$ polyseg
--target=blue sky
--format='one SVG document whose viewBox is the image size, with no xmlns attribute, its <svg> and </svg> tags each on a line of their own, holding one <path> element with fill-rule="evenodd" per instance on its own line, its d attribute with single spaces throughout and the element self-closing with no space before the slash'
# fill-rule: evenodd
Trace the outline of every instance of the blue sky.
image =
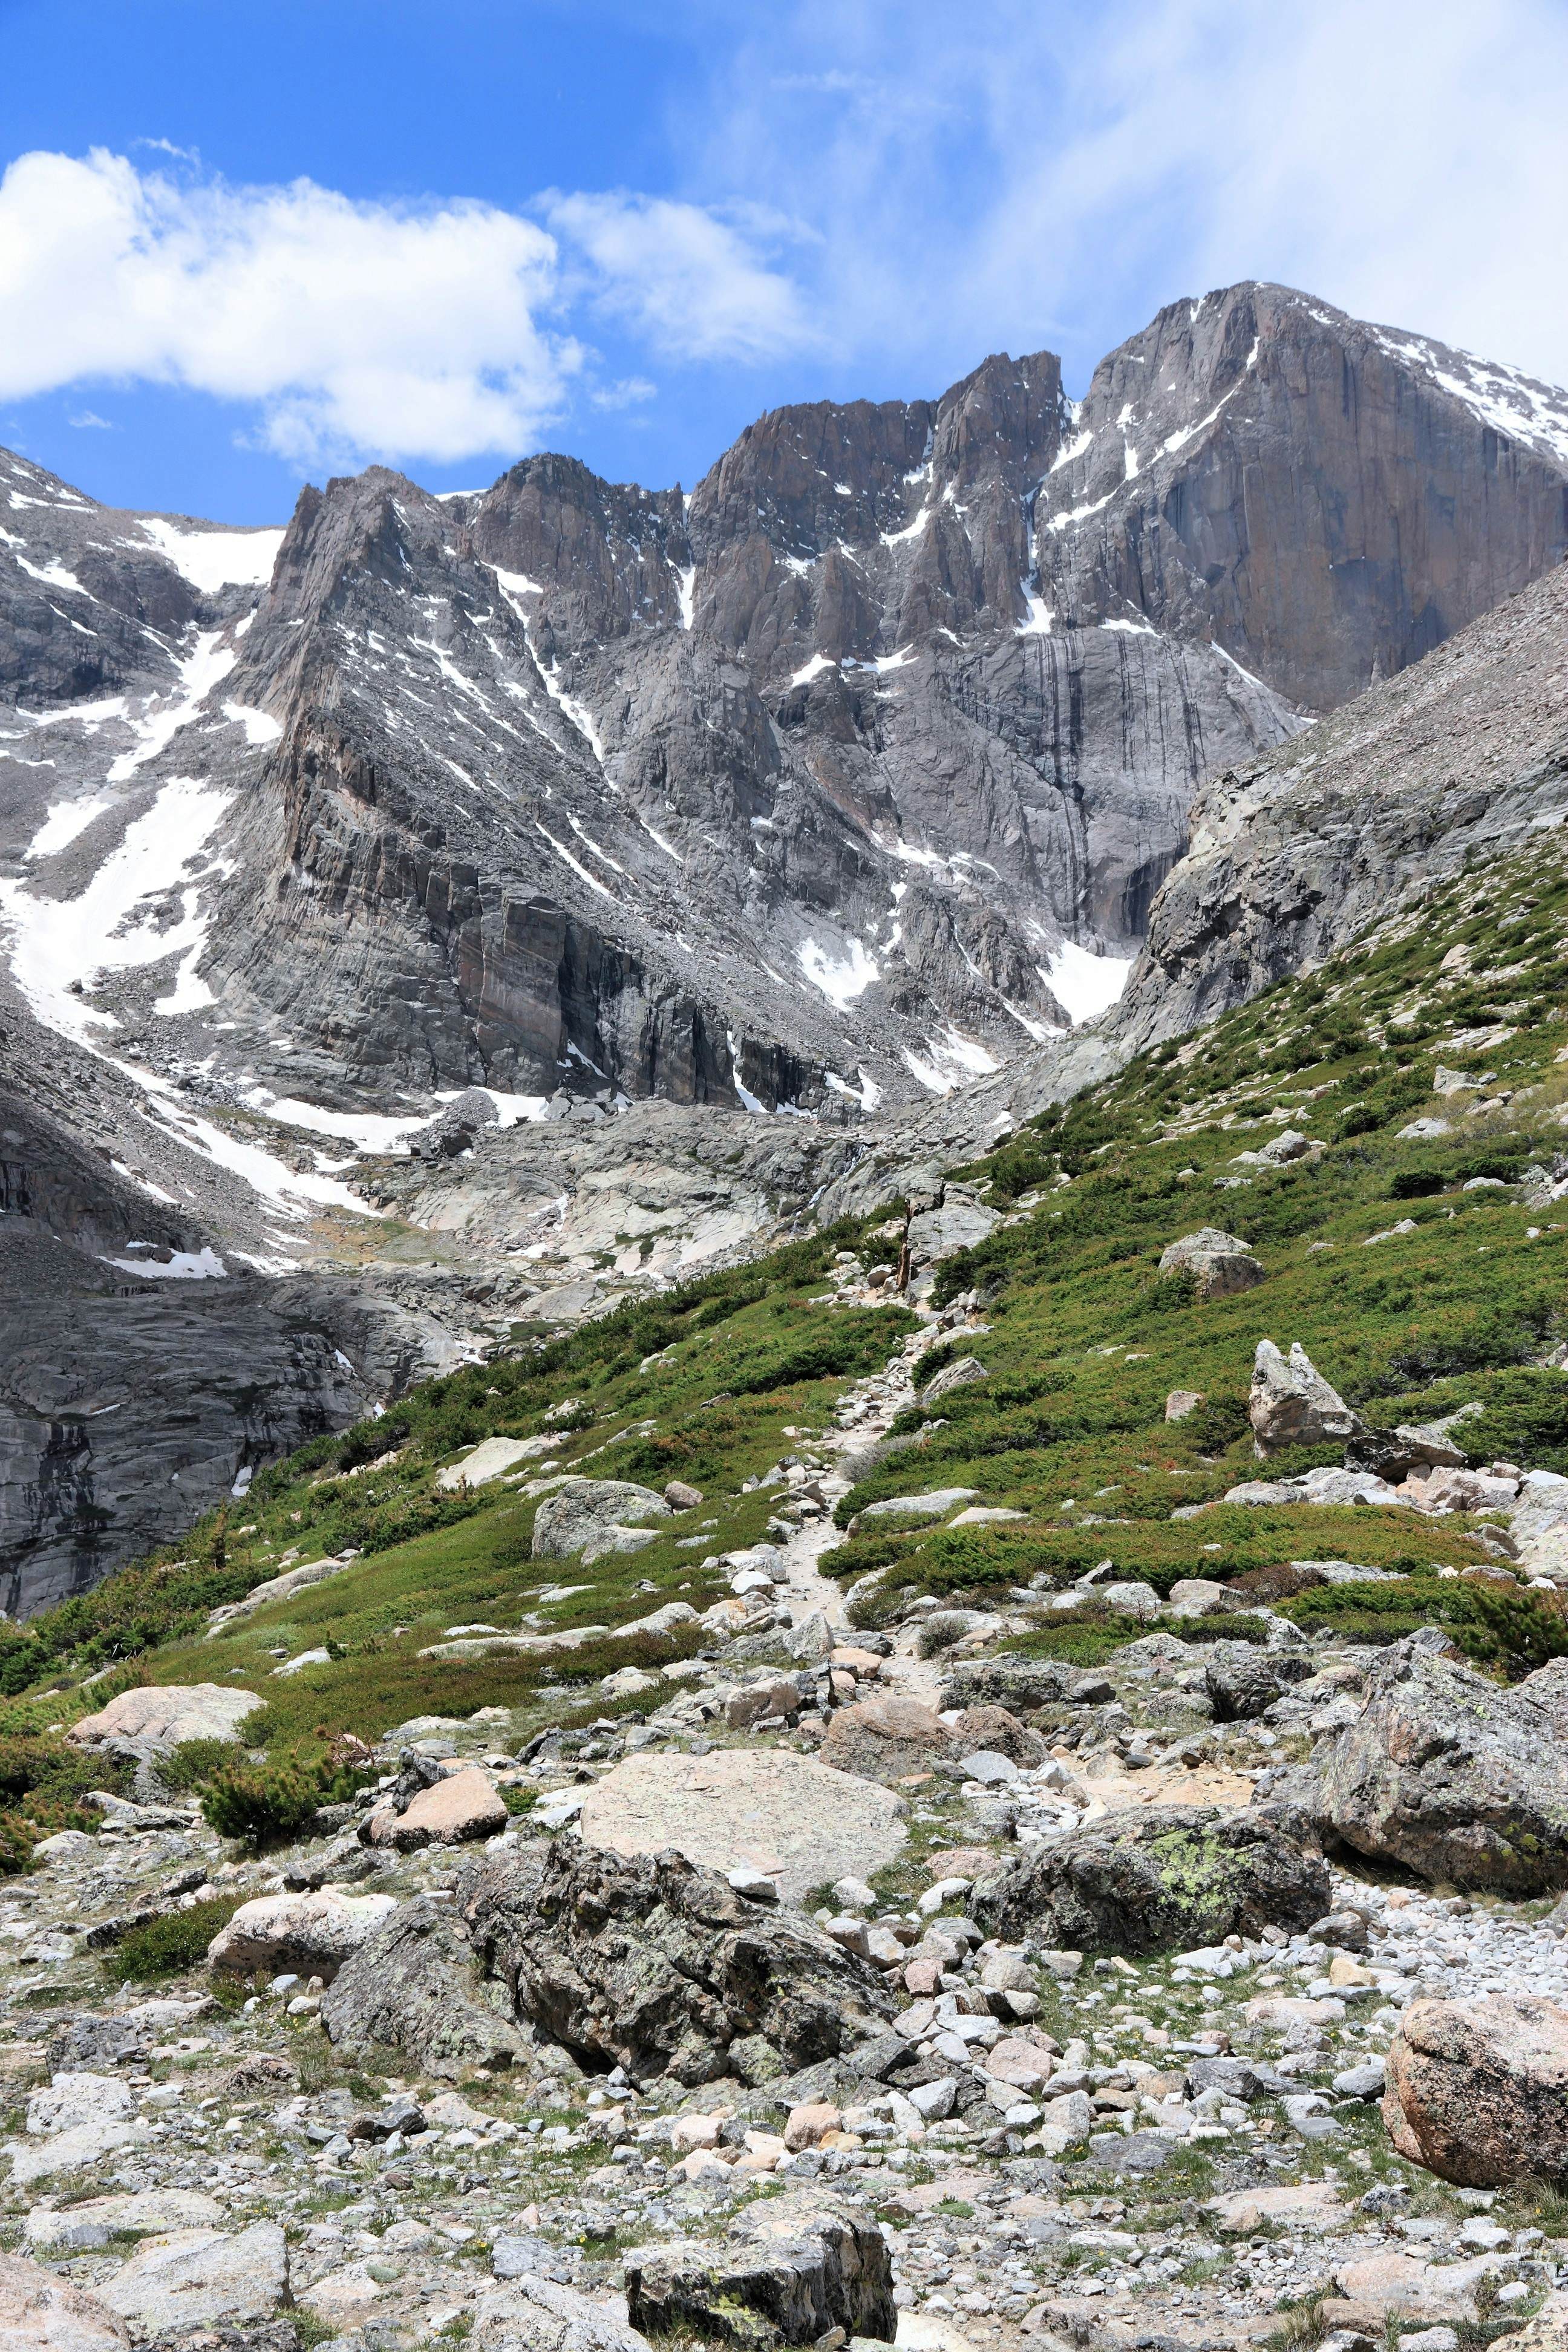
<svg viewBox="0 0 1568 2352">
<path fill-rule="evenodd" d="M 788 399 L 934 394 L 992 350 L 1057 349 L 1078 391 L 1098 358 L 1168 301 L 1247 276 L 1283 278 L 1363 314 L 1429 332 L 1562 382 L 1568 374 L 1563 222 L 1568 215 L 1568 5 L 1552 0 L 1297 0 L 1289 11 L 1247 0 L 0 0 L 0 439 L 110 501 L 254 522 L 283 518 L 305 479 L 384 459 L 437 489 L 486 482 L 529 448 L 566 447 L 613 478 L 690 485 L 752 415 Z"/>
</svg>

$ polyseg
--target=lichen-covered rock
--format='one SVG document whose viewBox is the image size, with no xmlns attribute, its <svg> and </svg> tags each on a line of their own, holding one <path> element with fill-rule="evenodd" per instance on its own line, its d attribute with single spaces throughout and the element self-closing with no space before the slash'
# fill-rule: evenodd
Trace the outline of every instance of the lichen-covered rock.
<svg viewBox="0 0 1568 2352">
<path fill-rule="evenodd" d="M 1271 1652 L 1257 1644 L 1238 1642 L 1217 1643 L 1205 1670 L 1205 1689 L 1213 1705 L 1215 1721 L 1227 1722 L 1258 1718 L 1290 1685 L 1306 1678 L 1311 1671 L 1311 1659 L 1289 1653 Z"/>
<path fill-rule="evenodd" d="M 1402 2155 L 1458 2186 L 1491 2189 L 1530 2175 L 1558 2182 L 1568 2179 L 1568 2010 L 1545 1999 L 1494 1993 L 1476 2001 L 1419 2000 L 1407 2008 L 1386 2055 L 1383 2113 L 1391 2140 Z"/>
<path fill-rule="evenodd" d="M 1370 1669 L 1360 1715 L 1315 1750 L 1315 1809 L 1344 1843 L 1373 1859 L 1397 1863 L 1435 1883 L 1523 1898 L 1568 1887 L 1568 1661 L 1555 1660 L 1512 1687 L 1501 1687 L 1468 1665 L 1437 1629 L 1426 1628 L 1388 1648 Z"/>
<path fill-rule="evenodd" d="M 1347 1441 L 1363 1434 L 1365 1427 L 1360 1417 L 1317 1370 L 1300 1342 L 1292 1342 L 1288 1359 L 1269 1339 L 1258 1342 L 1249 1402 L 1249 1416 L 1258 1453 L 1264 1457 L 1293 1446 Z"/>
<path fill-rule="evenodd" d="M 322 1997 L 321 2024 L 334 2044 L 349 2056 L 376 2048 L 397 2050 L 419 2072 L 455 2080 L 474 2067 L 492 2071 L 508 2067 L 524 2053 L 526 2043 L 515 2025 L 490 2001 L 481 1969 L 445 1906 L 413 1901 L 392 1915 L 347 1959 Z"/>
<path fill-rule="evenodd" d="M 1330 1901 L 1331 1877 L 1322 1860 L 1258 1813 L 1205 1807 L 1155 1806 L 1115 1814 L 1046 1847 L 975 1889 L 970 1908 L 987 1934 L 1091 1952 L 1143 1953 L 1210 1945 L 1233 1933 L 1256 1934 L 1268 1925 L 1303 1928 L 1323 1914 Z"/>
<path fill-rule="evenodd" d="M 892 2342 L 896 2325 L 890 2254 L 879 2227 L 806 2191 L 744 2208 L 721 2241 L 677 2241 L 633 2251 L 625 2263 L 628 2313 L 633 2325 L 650 2336 L 681 2332 L 762 2352 L 779 2347 L 814 2344 L 837 2327 L 851 2336 Z"/>
<path fill-rule="evenodd" d="M 483 1967 L 506 1986 L 515 2013 L 595 2069 L 620 2063 L 636 2081 L 665 2074 L 695 2084 L 734 2070 L 731 2049 L 760 2041 L 791 2071 L 838 2054 L 885 2026 L 895 2004 L 876 1968 L 834 1943 L 798 1914 L 749 1902 L 721 1876 L 670 1853 L 626 1857 L 566 1841 L 546 1846 L 489 1854 L 471 1864 L 459 1887 L 462 1916 Z"/>
</svg>

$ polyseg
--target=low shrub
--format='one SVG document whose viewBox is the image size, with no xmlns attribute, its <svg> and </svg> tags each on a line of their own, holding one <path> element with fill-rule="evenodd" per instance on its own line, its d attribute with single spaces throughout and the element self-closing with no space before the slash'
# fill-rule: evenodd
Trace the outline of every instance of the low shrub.
<svg viewBox="0 0 1568 2352">
<path fill-rule="evenodd" d="M 143 1982 L 184 1973 L 201 1964 L 212 1941 L 239 1906 L 239 1896 L 204 1900 L 132 1931 L 104 1956 L 103 1966 L 108 1976 L 121 1983 Z"/>
<path fill-rule="evenodd" d="M 221 1766 L 209 1779 L 202 1804 L 203 1816 L 221 1836 L 246 1840 L 257 1848 L 292 1836 L 310 1822 L 328 1795 L 321 1770 L 287 1760 L 255 1765 L 245 1759 Z"/>
<path fill-rule="evenodd" d="M 1539 1595 L 1471 1573 L 1456 1578 L 1415 1575 L 1381 1583 L 1359 1582 L 1325 1586 L 1282 1604 L 1281 1612 L 1306 1628 L 1340 1633 L 1352 1641 L 1387 1644 L 1426 1624 L 1441 1625 L 1472 1662 L 1502 1671 L 1510 1680 L 1518 1679 L 1553 1658 L 1568 1655 L 1568 1617 L 1555 1596 Z"/>
</svg>

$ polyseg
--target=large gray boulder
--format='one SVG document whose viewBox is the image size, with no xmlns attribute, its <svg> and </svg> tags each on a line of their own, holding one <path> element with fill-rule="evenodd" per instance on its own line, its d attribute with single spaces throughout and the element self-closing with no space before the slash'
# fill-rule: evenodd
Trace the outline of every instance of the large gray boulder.
<svg viewBox="0 0 1568 2352">
<path fill-rule="evenodd" d="M 1490 1994 L 1476 2001 L 1420 2000 L 1407 2008 L 1387 2053 L 1383 2113 L 1391 2140 L 1401 2155 L 1459 2186 L 1492 2189 L 1530 2175 L 1558 2183 L 1568 2179 L 1568 2011 L 1557 2003 L 1526 1995 Z"/>
<path fill-rule="evenodd" d="M 759 2080 L 833 2057 L 886 2026 L 894 2005 L 877 1969 L 825 1936 L 800 1914 L 749 1901 L 721 1876 L 672 1853 L 626 1857 L 566 1840 L 544 1847 L 489 1854 L 472 1865 L 460 1885 L 461 1916 L 484 1969 L 506 1986 L 514 2012 L 596 2071 L 619 2063 L 637 2081 L 666 2074 L 695 2085 L 732 2071 Z"/>
<path fill-rule="evenodd" d="M 1258 1453 L 1264 1457 L 1293 1446 L 1347 1442 L 1364 1433 L 1364 1423 L 1318 1371 L 1300 1342 L 1292 1342 L 1288 1358 L 1268 1339 L 1258 1342 L 1249 1402 L 1249 1415 Z"/>
<path fill-rule="evenodd" d="M 1391 1646 L 1370 1669 L 1361 1714 L 1315 1750 L 1317 1812 L 1341 1841 L 1375 1861 L 1397 1863 L 1431 1882 L 1523 1898 L 1568 1887 L 1568 1661 L 1557 1659 L 1509 1689 L 1470 1668 L 1438 1629 L 1426 1628 Z"/>
<path fill-rule="evenodd" d="M 1052 1948 L 1128 1954 L 1210 1946 L 1232 1933 L 1257 1935 L 1264 1927 L 1306 1927 L 1330 1906 L 1331 1881 L 1323 1860 L 1258 1813 L 1205 1807 L 1154 1806 L 1118 1812 L 1040 1850 L 974 1890 L 972 1915 L 987 1934 L 1012 1942 L 1031 1938 Z"/>
<path fill-rule="evenodd" d="M 1216 1722 L 1247 1720 L 1258 1717 L 1289 1685 L 1306 1679 L 1312 1671 L 1310 1658 L 1291 1653 L 1268 1651 L 1258 1644 L 1241 1642 L 1216 1643 L 1205 1671 L 1205 1689 L 1214 1707 Z"/>
<path fill-rule="evenodd" d="M 475 1956 L 445 1907 L 418 1901 L 405 1905 L 376 1928 L 342 1966 L 322 1997 L 321 2021 L 331 2041 L 349 2058 L 375 2049 L 398 2051 L 417 2073 L 456 2080 L 475 2068 L 492 2071 L 508 2067 L 525 2053 L 524 2038 L 493 2001 Z"/>
<path fill-rule="evenodd" d="M 1256 1286 L 1265 1279 L 1265 1269 L 1249 1247 L 1242 1240 L 1219 1229 L 1205 1227 L 1171 1243 L 1162 1254 L 1158 1269 L 1163 1277 L 1187 1272 L 1193 1276 L 1198 1296 L 1205 1300 L 1233 1295 Z"/>
<path fill-rule="evenodd" d="M 531 1549 L 534 1558 L 580 1557 L 585 1566 L 604 1555 L 638 1550 L 657 1539 L 657 1529 L 645 1524 L 670 1517 L 670 1507 L 660 1494 L 633 1482 L 570 1476 L 555 1487 L 539 1505 L 534 1522 Z"/>
<path fill-rule="evenodd" d="M 628 2316 L 648 2336 L 678 2333 L 766 2352 L 776 2347 L 815 2344 L 837 2327 L 851 2336 L 892 2342 L 896 2326 L 890 2253 L 879 2227 L 811 2192 L 795 2192 L 749 2207 L 733 2220 L 722 2241 L 676 2241 L 633 2251 L 625 2262 Z"/>
</svg>

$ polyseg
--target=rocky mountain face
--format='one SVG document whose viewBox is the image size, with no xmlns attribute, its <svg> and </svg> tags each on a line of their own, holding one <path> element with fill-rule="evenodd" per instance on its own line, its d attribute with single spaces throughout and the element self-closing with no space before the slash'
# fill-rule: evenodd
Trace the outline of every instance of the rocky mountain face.
<svg viewBox="0 0 1568 2352">
<path fill-rule="evenodd" d="M 360 1411 L 415 1368 L 752 1244 L 879 1176 L 878 1124 L 897 1123 L 895 1159 L 1007 1123 L 1012 1100 L 1108 1052 L 1068 1033 L 1115 1000 L 1208 775 L 1246 776 L 1303 743 L 1307 718 L 1397 672 L 1561 561 L 1568 541 L 1568 402 L 1547 387 L 1268 286 L 1174 305 L 1104 363 L 1076 404 L 1051 354 L 990 359 L 938 400 L 796 406 L 759 418 L 689 495 L 607 484 L 567 457 L 529 457 L 484 492 L 437 498 L 384 468 L 306 490 L 287 529 L 264 532 L 109 509 L 19 458 L 0 455 L 0 895 L 7 1075 L 48 1117 L 16 1126 L 17 1202 L 79 1200 L 58 1240 L 55 1209 L 13 1211 L 16 1360 L 82 1331 L 85 1397 L 97 1349 L 222 1391 L 214 1349 L 256 1371 L 255 1397 L 169 1468 L 161 1516 L 106 1502 L 105 1437 L 85 1408 L 13 1381 L 4 1538 L 17 1606 L 88 1580 L 202 1505 L 270 1441 Z M 348 1285 L 366 1322 L 350 1346 L 315 1290 L 295 1295 L 276 1358 L 246 1321 L 305 1277 Z M 172 1425 L 157 1381 L 132 1381 L 118 1427 L 158 1446 Z M 37 1250 L 75 1252 L 59 1284 L 37 1274 Z M 1171 1019 L 1202 1016 L 1204 989 L 1173 995 Z M 68 1508 L 51 1468 L 63 1450 L 77 1465 Z M 100 1272 L 122 1242 L 136 1289 Z"/>
<path fill-rule="evenodd" d="M 1192 844 L 1152 907 L 1148 941 L 1116 1022 L 1119 1037 L 1134 1047 L 1182 1034 L 1305 966 L 1315 965 L 1397 908 L 1414 908 L 1435 880 L 1468 866 L 1514 856 L 1568 818 L 1568 567 L 1561 565 L 1407 672 L 1378 687 L 1268 759 L 1220 772 L 1194 808 Z"/>
</svg>

